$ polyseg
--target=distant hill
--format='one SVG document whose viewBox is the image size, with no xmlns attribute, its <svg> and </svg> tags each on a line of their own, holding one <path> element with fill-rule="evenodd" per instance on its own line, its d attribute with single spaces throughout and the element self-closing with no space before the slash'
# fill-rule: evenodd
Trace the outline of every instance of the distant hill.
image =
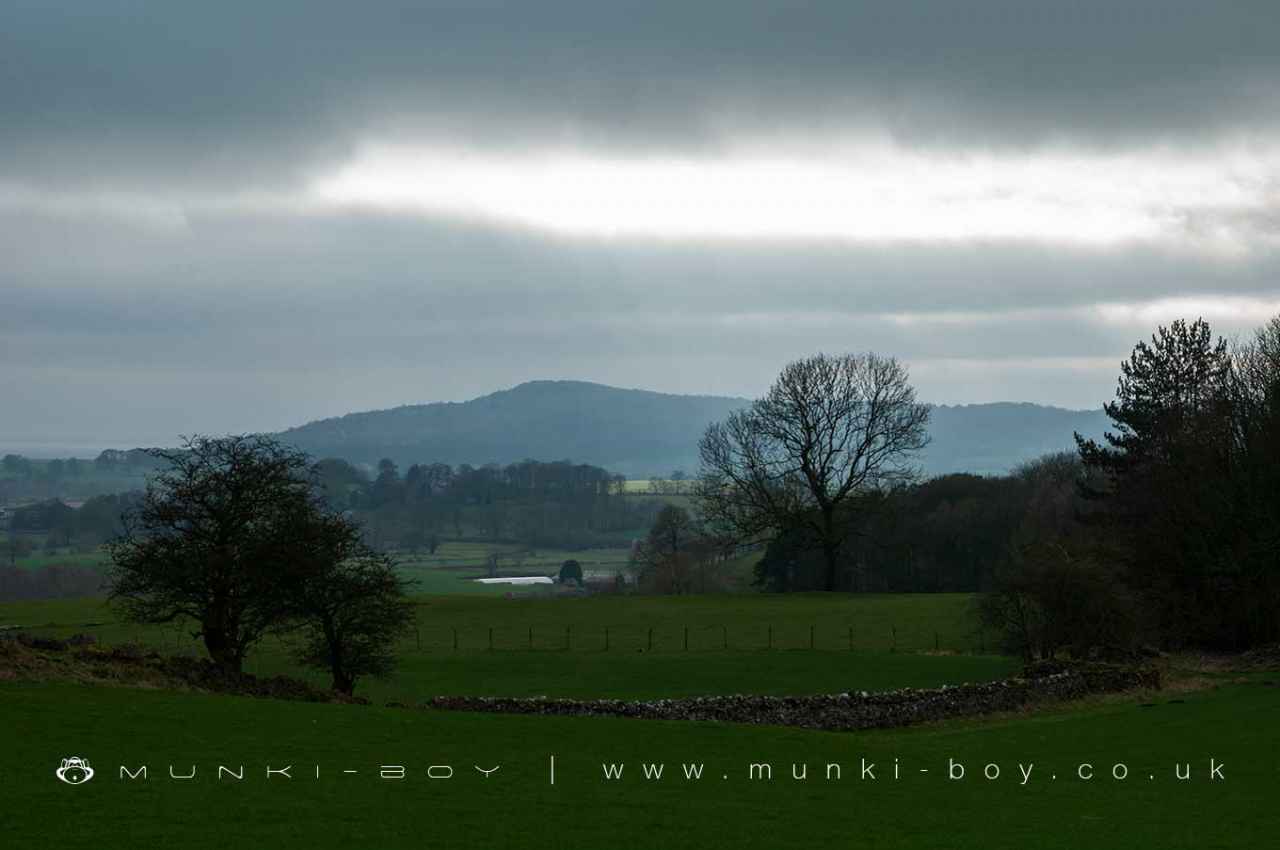
<svg viewBox="0 0 1280 850">
<path fill-rule="evenodd" d="M 1097 439 L 1112 425 L 1102 410 L 1073 410 L 1027 403 L 996 403 L 933 407 L 930 425 L 931 442 L 923 454 L 921 462 L 927 473 L 933 475 L 951 472 L 971 472 L 983 474 L 1003 474 L 1023 462 L 1051 452 L 1075 449 L 1074 432 Z"/>
<path fill-rule="evenodd" d="M 321 420 L 285 431 L 280 436 L 287 442 L 318 457 L 340 457 L 356 463 L 373 464 L 387 456 L 403 467 L 412 463 L 438 461 L 454 464 L 508 463 L 530 458 L 547 461 L 565 459 L 598 465 L 633 478 L 663 476 L 680 467 L 692 473 L 698 468 L 697 441 L 707 425 L 750 403 L 743 398 L 677 395 L 573 381 L 534 381 L 464 402 L 412 405 Z M 1107 423 L 1102 411 L 1075 411 L 1022 403 L 936 406 L 931 427 L 932 443 L 920 460 L 927 474 L 961 471 L 998 474 L 1042 453 L 1073 447 L 1072 431 L 1099 436 Z"/>
</svg>

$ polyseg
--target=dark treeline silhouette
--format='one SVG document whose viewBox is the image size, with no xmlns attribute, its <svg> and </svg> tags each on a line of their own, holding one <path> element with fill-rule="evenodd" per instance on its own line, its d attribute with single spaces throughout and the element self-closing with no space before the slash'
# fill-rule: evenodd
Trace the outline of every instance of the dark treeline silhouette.
<svg viewBox="0 0 1280 850">
<path fill-rule="evenodd" d="M 362 521 L 368 538 L 383 548 L 433 549 L 441 538 L 520 542 L 532 545 L 572 548 L 627 545 L 650 525 L 663 503 L 646 496 L 627 495 L 624 478 L 599 467 L 565 461 L 553 462 L 526 461 L 505 466 L 453 467 L 443 463 L 413 464 L 402 475 L 395 462 L 384 458 L 373 477 L 343 460 L 328 459 L 317 466 L 326 499 L 335 508 L 350 511 Z"/>
<path fill-rule="evenodd" d="M 0 458 L 0 504 L 24 501 L 43 501 L 58 497 L 75 500 L 87 499 L 97 496 L 144 489 L 148 476 L 159 470 L 162 464 L 147 449 L 103 450 L 95 459 L 66 458 L 32 459 L 19 454 L 9 453 Z"/>
<path fill-rule="evenodd" d="M 1115 399 L 1104 408 L 1115 425 L 1102 441 L 1077 437 L 1082 468 L 1073 521 L 1045 529 L 1016 550 L 1016 557 L 983 602 L 984 619 L 1002 630 L 1007 648 L 1028 657 L 1106 648 L 1123 651 L 1147 644 L 1168 648 L 1243 649 L 1280 640 L 1280 321 L 1279 317 L 1234 347 L 1213 335 L 1206 321 L 1176 321 L 1137 345 L 1121 367 Z"/>
<path fill-rule="evenodd" d="M 1094 529 L 1083 540 L 1066 539 L 1060 548 L 1076 557 L 1115 565 L 1120 586 L 1143 604 L 1130 628 L 1168 645 L 1236 649 L 1280 639 L 1280 316 L 1234 347 L 1213 337 L 1208 323 L 1176 321 L 1137 346 L 1122 367 L 1115 400 L 1105 407 L 1116 428 L 1101 442 L 1079 438 L 1080 456 L 1093 475 L 1084 494 L 1097 508 L 1089 513 Z"/>
<path fill-rule="evenodd" d="M 43 537 L 49 546 L 71 546 L 75 545 L 94 546 L 108 541 L 123 531 L 122 514 L 141 497 L 141 491 L 92 497 L 76 509 L 57 499 L 51 499 L 15 508 L 12 513 L 9 528 L 15 535 L 26 535 L 32 537 Z"/>
<path fill-rule="evenodd" d="M 997 477 L 955 474 L 865 495 L 839 517 L 848 534 L 838 554 L 836 590 L 859 592 L 977 592 L 991 589 L 999 572 L 1014 558 L 1019 547 L 1047 529 L 1057 532 L 1074 522 L 1075 489 L 1083 467 L 1072 453 L 1060 453 L 1026 464 L 1010 475 Z M 756 569 L 757 586 L 770 591 L 806 591 L 826 589 L 828 568 L 821 547 L 808 529 L 802 526 L 781 533 L 769 543 Z"/>
<path fill-rule="evenodd" d="M 627 494 L 624 479 L 598 467 L 564 461 L 547 463 L 530 461 L 505 466 L 455 467 L 440 463 L 411 465 L 404 475 L 390 460 L 383 460 L 374 475 L 343 460 L 326 458 L 315 465 L 316 478 L 327 505 L 359 521 L 366 540 L 381 549 L 433 550 L 444 539 L 470 539 L 563 548 L 626 547 L 644 535 L 666 501 L 649 494 Z M 123 532 L 122 515 L 142 498 L 141 489 L 129 492 L 92 497 L 75 509 L 56 497 L 14 507 L 8 520 L 9 537 L 4 546 L 5 561 L 11 561 L 39 548 L 81 547 L 88 551 Z M 152 458 L 147 470 L 152 478 L 167 471 Z M 181 458 L 181 451 L 166 454 Z"/>
<path fill-rule="evenodd" d="M 984 624 L 999 631 L 1006 649 L 1029 657 L 1108 652 L 1131 653 L 1144 647 L 1240 649 L 1280 640 L 1280 322 L 1279 317 L 1236 346 L 1214 337 L 1206 321 L 1177 321 L 1138 345 L 1122 366 L 1115 399 L 1104 408 L 1114 427 L 1101 441 L 1077 435 L 1077 452 L 1047 456 L 1001 478 L 957 475 L 854 489 L 832 512 L 840 531 L 835 563 L 819 517 L 833 506 L 805 497 L 800 512 L 777 512 L 765 555 L 757 567 L 757 583 L 766 590 L 921 591 L 980 591 Z M 816 476 L 783 451 L 744 442 L 745 448 L 724 465 L 741 479 L 711 478 L 716 499 L 759 491 L 751 505 L 771 505 L 800 493 Z M 757 458 L 776 458 L 776 472 Z M 806 444 L 793 438 L 784 448 Z"/>
</svg>

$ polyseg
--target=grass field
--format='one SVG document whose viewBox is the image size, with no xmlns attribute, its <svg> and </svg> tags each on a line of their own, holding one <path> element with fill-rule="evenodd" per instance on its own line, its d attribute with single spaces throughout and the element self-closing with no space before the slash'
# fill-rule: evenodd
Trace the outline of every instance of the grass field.
<svg viewBox="0 0 1280 850">
<path fill-rule="evenodd" d="M 400 645 L 400 671 L 389 681 L 362 681 L 359 692 L 376 701 L 415 701 L 438 694 L 661 697 L 737 692 L 788 694 L 949 684 L 998 678 L 1016 667 L 1011 660 L 981 651 L 967 595 L 775 595 L 753 594 L 674 597 L 608 596 L 535 599 L 452 595 L 418 597 L 418 629 Z M 144 627 L 126 623 L 101 598 L 0 604 L 0 624 L 55 637 L 87 632 L 107 644 L 138 642 L 171 654 L 204 654 L 190 635 L 190 626 Z M 267 640 L 251 657 L 246 669 L 257 674 L 287 673 L 325 685 L 324 676 L 297 668 L 281 641 Z M 963 652 L 931 654 L 935 647 Z"/>
<path fill-rule="evenodd" d="M 435 694 L 655 697 L 748 692 L 778 694 L 882 689 L 995 679 L 1017 669 L 1014 660 L 982 653 L 934 653 L 932 647 L 973 648 L 973 601 L 965 595 L 876 596 L 756 594 L 661 598 L 634 596 L 541 599 L 446 595 L 418 597 L 419 633 L 403 644 L 402 670 L 389 682 L 361 683 L 372 706 L 326 705 L 115 687 L 0 680 L 0 831 L 6 847 L 121 846 L 369 848 L 423 847 L 718 848 L 861 846 L 883 848 L 1258 848 L 1270 846 L 1280 821 L 1273 803 L 1280 791 L 1280 674 L 1207 674 L 1209 687 L 1096 699 L 1030 713 L 879 732 L 840 733 L 720 724 L 465 714 L 384 707 L 386 700 L 413 702 Z M 54 636 L 89 631 L 108 644 L 138 639 L 169 652 L 199 652 L 187 634 L 124 624 L 99 598 L 0 605 L 0 623 Z M 99 773 L 90 784 L 70 788 L 52 776 L 61 758 L 86 757 Z M 281 643 L 265 643 L 248 667 L 254 672 L 297 672 Z M 147 782 L 120 780 L 119 766 L 149 765 Z M 405 765 L 404 781 L 379 779 L 379 765 Z M 751 779 L 749 764 L 772 764 L 773 779 Z M 265 770 L 293 764 L 292 780 L 267 779 Z M 1208 780 L 1210 758 L 1226 766 L 1223 781 Z M 966 779 L 948 780 L 949 759 L 965 765 Z M 216 777 L 218 765 L 244 771 L 245 780 Z M 643 764 L 665 764 L 663 779 L 645 778 Z M 452 767 L 450 779 L 427 778 L 432 765 Z M 624 765 L 622 779 L 605 779 L 604 764 Z M 1174 765 L 1190 763 L 1192 780 L 1176 780 Z M 180 775 L 197 768 L 194 782 L 169 779 L 169 764 Z M 875 780 L 861 779 L 862 759 L 875 763 Z M 702 765 L 700 779 L 686 779 L 683 765 Z M 1081 763 L 1093 765 L 1094 780 L 1077 777 Z M 999 765 L 999 779 L 982 777 L 987 764 Z M 828 778 L 828 764 L 840 764 L 840 779 Z M 1117 763 L 1129 772 L 1123 781 L 1111 776 Z M 556 757 L 556 783 L 550 784 L 550 756 Z M 805 779 L 793 778 L 793 765 L 805 765 Z M 500 768 L 486 778 L 475 768 Z"/>
<path fill-rule="evenodd" d="M 0 712 L 10 732 L 0 759 L 0 825 L 7 847 L 360 848 L 460 847 L 677 848 L 875 847 L 880 848 L 1260 848 L 1272 846 L 1280 820 L 1274 801 L 1280 792 L 1280 689 L 1253 682 L 1184 695 L 1116 699 L 1043 714 L 886 732 L 835 734 L 773 728 L 592 718 L 530 718 L 285 702 L 83 686 L 0 683 Z M 67 787 L 52 776 L 61 757 L 87 757 L 100 774 L 86 786 Z M 150 766 L 147 782 L 118 779 L 121 764 Z M 378 779 L 381 764 L 406 766 L 403 782 Z M 772 763 L 773 780 L 749 779 L 750 763 Z M 294 764 L 293 780 L 266 779 L 265 768 Z M 244 781 L 215 778 L 218 764 L 246 770 Z M 644 779 L 640 763 L 665 763 L 663 779 Z M 604 780 L 601 764 L 624 764 L 622 780 Z M 950 759 L 967 766 L 965 780 L 946 779 Z M 1224 781 L 1208 781 L 1209 758 L 1225 765 Z M 684 780 L 682 764 L 704 764 L 702 779 Z M 453 767 L 451 779 L 427 779 L 431 765 Z M 1173 765 L 1190 762 L 1192 780 L 1175 781 Z M 859 779 L 862 759 L 874 763 L 876 780 Z M 194 782 L 167 778 L 170 763 L 180 775 L 197 768 Z M 1094 780 L 1076 778 L 1080 763 L 1093 764 Z M 1002 769 L 995 782 L 981 777 L 989 762 Z M 830 762 L 843 766 L 840 780 L 824 778 Z M 807 779 L 792 779 L 792 765 L 807 764 Z M 1112 765 L 1127 766 L 1128 779 L 1112 779 Z M 1031 780 L 1022 786 L 1019 765 L 1032 764 Z M 556 755 L 556 785 L 549 785 L 550 755 Z M 473 766 L 500 769 L 485 778 Z M 891 778 L 895 758 L 902 778 Z"/>
<path fill-rule="evenodd" d="M 69 548 L 60 548 L 50 552 L 43 549 L 20 558 L 16 559 L 16 566 L 23 569 L 35 570 L 46 568 L 53 565 L 90 567 L 101 570 L 106 568 L 109 562 L 109 558 L 104 551 L 78 552 Z"/>
</svg>

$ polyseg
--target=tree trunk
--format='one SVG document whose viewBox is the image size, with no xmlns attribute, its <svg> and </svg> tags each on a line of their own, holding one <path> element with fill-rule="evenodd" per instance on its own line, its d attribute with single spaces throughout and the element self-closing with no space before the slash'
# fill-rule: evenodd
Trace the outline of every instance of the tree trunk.
<svg viewBox="0 0 1280 850">
<path fill-rule="evenodd" d="M 822 546 L 826 570 L 825 581 L 825 589 L 830 592 L 836 591 L 838 568 L 838 545 L 835 539 L 834 520 L 834 507 L 825 507 L 823 511 L 823 523 Z"/>
<path fill-rule="evenodd" d="M 347 696 L 352 696 L 354 692 L 355 682 L 354 677 L 335 667 L 333 674 L 332 690 Z"/>
<path fill-rule="evenodd" d="M 243 655 L 221 631 L 206 625 L 203 630 L 203 639 L 207 650 L 211 659 L 218 667 L 227 672 L 238 673 L 242 672 Z"/>
</svg>

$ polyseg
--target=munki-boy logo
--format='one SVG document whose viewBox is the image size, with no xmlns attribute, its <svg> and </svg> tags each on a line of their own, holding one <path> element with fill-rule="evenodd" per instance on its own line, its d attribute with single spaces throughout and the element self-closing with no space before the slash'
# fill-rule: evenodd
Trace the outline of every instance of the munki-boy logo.
<svg viewBox="0 0 1280 850">
<path fill-rule="evenodd" d="M 839 762 L 791 762 L 788 772 L 785 763 L 753 762 L 715 768 L 703 762 L 683 762 L 668 772 L 665 762 L 639 762 L 639 771 L 623 762 L 598 762 L 602 775 L 595 774 L 596 781 L 686 782 L 744 780 L 751 782 L 890 782 L 928 780 L 956 783 L 1010 783 L 1022 786 L 1045 783 L 1096 782 L 1118 783 L 1172 779 L 1181 783 L 1203 778 L 1213 783 L 1226 781 L 1226 764 L 1211 756 L 1204 772 L 1189 761 L 1160 765 L 1129 766 L 1126 762 L 1082 762 L 1054 767 L 1033 762 L 970 764 L 949 757 L 945 762 L 921 762 L 905 765 L 897 758 L 874 761 L 864 758 L 846 765 Z M 434 764 L 419 766 L 388 764 L 337 767 L 279 762 L 247 767 L 245 763 L 203 765 L 186 762 L 166 765 L 119 764 L 117 777 L 119 781 L 146 782 L 151 780 L 241 782 L 263 779 L 272 783 L 300 781 L 345 781 L 373 778 L 379 781 L 401 782 L 422 777 L 432 782 L 472 779 L 490 785 L 508 774 L 499 763 L 470 765 Z M 75 786 L 92 780 L 94 771 L 83 757 L 68 757 L 54 773 L 60 781 Z M 558 774 L 555 755 L 547 756 L 545 782 L 555 786 Z M 584 780 L 596 772 L 589 769 L 577 775 Z"/>
<path fill-rule="evenodd" d="M 65 783 L 73 785 L 84 784 L 93 778 L 94 772 L 87 760 L 81 757 L 73 756 L 62 760 L 61 765 L 55 772 L 56 777 Z"/>
</svg>

